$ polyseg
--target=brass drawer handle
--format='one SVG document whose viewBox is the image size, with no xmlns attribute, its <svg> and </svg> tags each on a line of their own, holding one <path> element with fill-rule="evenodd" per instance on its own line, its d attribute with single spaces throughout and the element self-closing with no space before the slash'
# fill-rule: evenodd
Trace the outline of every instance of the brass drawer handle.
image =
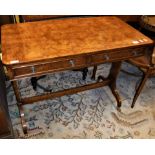
<svg viewBox="0 0 155 155">
<path fill-rule="evenodd" d="M 107 61 L 108 60 L 111 58 L 106 54 L 105 53 L 104 57 Z"/>
<path fill-rule="evenodd" d="M 133 51 L 133 55 L 136 56 L 138 56 L 138 52 L 137 51 Z"/>
<path fill-rule="evenodd" d="M 75 65 L 75 64 L 74 60 L 69 60 L 69 62 L 73 68 Z"/>
<path fill-rule="evenodd" d="M 35 73 L 36 71 L 35 67 L 33 66 L 31 67 L 32 73 Z"/>
</svg>

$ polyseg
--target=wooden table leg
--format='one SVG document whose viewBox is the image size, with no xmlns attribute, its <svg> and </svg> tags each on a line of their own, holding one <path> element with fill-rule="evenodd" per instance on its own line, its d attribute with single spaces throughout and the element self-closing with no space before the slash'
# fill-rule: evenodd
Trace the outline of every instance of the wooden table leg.
<svg viewBox="0 0 155 155">
<path fill-rule="evenodd" d="M 91 78 L 93 79 L 91 80 L 95 80 L 97 68 L 97 65 L 95 65 L 93 69 L 93 73 Z"/>
<path fill-rule="evenodd" d="M 139 84 L 138 89 L 137 87 L 136 92 L 133 99 L 132 103 L 131 108 L 133 108 L 137 99 L 141 92 L 149 76 L 152 70 L 149 68 L 146 72 L 145 74 L 144 72 L 140 83 Z"/>
<path fill-rule="evenodd" d="M 88 71 L 88 68 L 84 68 L 82 69 L 83 75 L 82 79 L 85 80 L 86 80 L 87 75 Z"/>
<path fill-rule="evenodd" d="M 86 66 L 85 68 L 77 69 L 72 70 L 75 71 L 81 71 L 82 73 L 82 79 L 85 80 L 86 80 L 87 75 L 88 71 L 88 68 Z"/>
<path fill-rule="evenodd" d="M 19 90 L 17 81 L 12 81 L 12 85 L 15 93 L 16 98 L 19 111 L 20 115 L 21 122 L 24 134 L 27 134 L 27 127 L 26 122 L 24 117 L 24 113 L 23 106 L 21 102 L 21 96 Z"/>
<path fill-rule="evenodd" d="M 109 85 L 110 88 L 112 92 L 115 97 L 117 102 L 117 106 L 118 108 L 121 107 L 121 99 L 119 95 L 118 91 L 116 87 L 116 82 L 118 74 L 119 74 L 122 62 L 120 61 L 118 62 L 114 62 L 113 61 L 112 66 L 110 70 L 109 77 L 108 77 L 111 81 Z"/>
<path fill-rule="evenodd" d="M 25 119 L 24 115 L 25 117 L 23 107 L 22 105 L 19 105 L 19 109 L 20 113 L 21 122 L 24 134 L 27 134 L 28 132 L 28 130 Z"/>
<path fill-rule="evenodd" d="M 31 84 L 34 90 L 35 91 L 36 91 L 38 84 L 38 80 L 39 80 L 46 77 L 46 75 L 42 75 L 44 76 L 36 77 L 32 77 L 31 80 Z"/>
</svg>

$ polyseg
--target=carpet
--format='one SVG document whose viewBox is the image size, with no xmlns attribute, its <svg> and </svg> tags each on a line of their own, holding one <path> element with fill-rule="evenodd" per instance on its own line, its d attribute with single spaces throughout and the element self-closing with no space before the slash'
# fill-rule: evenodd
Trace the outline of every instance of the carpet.
<svg viewBox="0 0 155 155">
<path fill-rule="evenodd" d="M 135 92 L 135 88 L 141 77 L 134 77 L 121 72 L 120 73 L 117 82 L 117 87 L 120 93 L 122 100 L 122 104 L 121 111 L 118 111 L 116 105 L 116 101 L 108 87 L 104 87 L 61 97 L 53 99 L 34 103 L 34 104 L 24 106 L 25 116 L 29 130 L 29 134 L 25 135 L 23 134 L 20 122 L 18 108 L 17 108 L 15 96 L 9 81 L 6 83 L 7 87 L 7 96 L 9 107 L 9 112 L 12 122 L 15 135 L 16 138 L 55 139 L 97 139 L 110 138 L 114 139 L 121 138 L 155 138 L 155 78 L 150 78 L 147 82 L 133 109 L 130 108 L 133 96 Z M 51 74 L 40 80 L 39 83 L 46 88 L 50 89 L 54 92 L 60 90 L 95 82 L 91 80 L 92 70 L 90 66 L 86 81 L 82 81 L 82 72 L 68 71 Z M 42 93 L 44 91 L 38 87 L 36 92 L 32 88 L 29 77 L 18 82 L 22 96 L 31 96 Z M 106 77 L 108 75 L 111 64 L 103 64 L 98 67 L 97 75 L 103 75 Z M 135 67 L 126 63 L 123 63 L 122 68 L 135 73 L 140 74 L 140 71 Z"/>
</svg>

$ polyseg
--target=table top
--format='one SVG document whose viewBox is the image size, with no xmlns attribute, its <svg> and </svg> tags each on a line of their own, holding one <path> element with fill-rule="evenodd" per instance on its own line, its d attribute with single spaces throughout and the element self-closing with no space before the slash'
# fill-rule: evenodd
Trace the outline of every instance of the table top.
<svg viewBox="0 0 155 155">
<path fill-rule="evenodd" d="M 97 51 L 105 51 L 113 49 L 130 47 L 135 46 L 152 44 L 153 41 L 138 31 L 116 17 L 108 16 L 103 17 L 71 18 L 42 21 L 22 23 L 14 24 L 10 24 L 2 26 L 2 60 L 4 64 L 9 65 L 18 63 L 25 63 L 39 61 L 56 58 L 77 55 L 84 54 L 93 53 Z"/>
</svg>

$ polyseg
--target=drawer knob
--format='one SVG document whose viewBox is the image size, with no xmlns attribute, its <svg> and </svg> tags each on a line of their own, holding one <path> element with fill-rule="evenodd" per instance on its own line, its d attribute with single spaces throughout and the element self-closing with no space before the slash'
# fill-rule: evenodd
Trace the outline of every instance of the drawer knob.
<svg viewBox="0 0 155 155">
<path fill-rule="evenodd" d="M 133 55 L 136 56 L 138 55 L 138 52 L 137 51 L 133 51 Z"/>
<path fill-rule="evenodd" d="M 73 68 L 75 66 L 75 62 L 73 60 L 69 60 L 69 62 Z"/>
<path fill-rule="evenodd" d="M 110 59 L 108 55 L 106 54 L 105 53 L 104 57 L 107 61 L 108 60 Z"/>
<path fill-rule="evenodd" d="M 36 71 L 34 66 L 31 67 L 32 73 L 33 73 L 37 72 Z"/>
</svg>

